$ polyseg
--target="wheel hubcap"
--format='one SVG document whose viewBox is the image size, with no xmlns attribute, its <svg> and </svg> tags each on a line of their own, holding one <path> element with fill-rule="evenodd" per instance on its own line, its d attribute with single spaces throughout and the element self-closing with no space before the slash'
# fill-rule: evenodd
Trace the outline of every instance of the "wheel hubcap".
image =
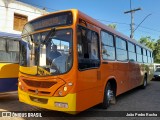
<svg viewBox="0 0 160 120">
<path fill-rule="evenodd" d="M 145 87 L 147 83 L 145 78 L 144 85 Z"/>
<path fill-rule="evenodd" d="M 107 92 L 107 96 L 108 100 L 109 101 L 113 100 L 113 95 L 114 97 L 113 92 L 112 90 L 108 90 Z"/>
</svg>

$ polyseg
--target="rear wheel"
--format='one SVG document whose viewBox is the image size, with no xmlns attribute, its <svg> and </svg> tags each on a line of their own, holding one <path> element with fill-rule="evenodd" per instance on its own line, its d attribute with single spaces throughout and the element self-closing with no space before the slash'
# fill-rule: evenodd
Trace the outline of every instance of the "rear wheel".
<svg viewBox="0 0 160 120">
<path fill-rule="evenodd" d="M 143 83 L 141 87 L 144 89 L 146 88 L 147 84 L 147 75 L 145 75 L 144 78 Z"/>
<path fill-rule="evenodd" d="M 105 88 L 104 95 L 103 103 L 102 104 L 102 108 L 106 109 L 107 108 L 108 108 L 111 103 L 115 103 L 115 95 L 110 83 L 111 82 L 108 82 Z"/>
</svg>

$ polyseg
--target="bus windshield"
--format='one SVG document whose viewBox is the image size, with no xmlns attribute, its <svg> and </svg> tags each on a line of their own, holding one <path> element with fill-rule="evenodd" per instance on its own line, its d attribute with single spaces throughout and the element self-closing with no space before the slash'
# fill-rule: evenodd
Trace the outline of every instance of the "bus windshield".
<svg viewBox="0 0 160 120">
<path fill-rule="evenodd" d="M 69 71 L 72 65 L 72 29 L 59 29 L 61 30 L 56 30 L 52 31 L 52 30 L 33 34 L 29 34 L 25 36 L 22 37 L 23 42 L 21 42 L 20 53 L 20 65 L 23 67 L 36 67 L 36 69 L 31 69 L 34 70 L 31 75 L 43 75 L 41 76 L 48 75 L 57 75 L 65 73 Z M 31 72 L 26 70 L 27 69 L 20 69 L 22 73 L 31 74 Z"/>
</svg>

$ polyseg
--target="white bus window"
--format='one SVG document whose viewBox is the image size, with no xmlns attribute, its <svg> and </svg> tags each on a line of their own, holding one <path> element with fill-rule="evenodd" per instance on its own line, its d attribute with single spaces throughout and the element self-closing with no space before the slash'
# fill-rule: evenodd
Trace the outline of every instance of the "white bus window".
<svg viewBox="0 0 160 120">
<path fill-rule="evenodd" d="M 2 51 L 6 51 L 6 40 L 1 38 L 0 41 L 0 50 Z"/>
<path fill-rule="evenodd" d="M 9 40 L 7 41 L 8 47 L 8 51 L 14 51 L 17 52 L 15 51 L 19 52 L 19 42 L 17 41 Z"/>
</svg>

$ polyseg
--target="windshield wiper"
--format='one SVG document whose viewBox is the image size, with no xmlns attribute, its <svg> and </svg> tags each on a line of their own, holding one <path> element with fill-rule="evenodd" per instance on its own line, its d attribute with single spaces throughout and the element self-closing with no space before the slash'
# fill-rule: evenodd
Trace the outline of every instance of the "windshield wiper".
<svg viewBox="0 0 160 120">
<path fill-rule="evenodd" d="M 45 39 L 42 43 L 43 44 L 47 44 L 50 40 L 51 37 L 55 35 L 56 28 L 55 27 L 51 29 L 47 35 Z"/>
</svg>

